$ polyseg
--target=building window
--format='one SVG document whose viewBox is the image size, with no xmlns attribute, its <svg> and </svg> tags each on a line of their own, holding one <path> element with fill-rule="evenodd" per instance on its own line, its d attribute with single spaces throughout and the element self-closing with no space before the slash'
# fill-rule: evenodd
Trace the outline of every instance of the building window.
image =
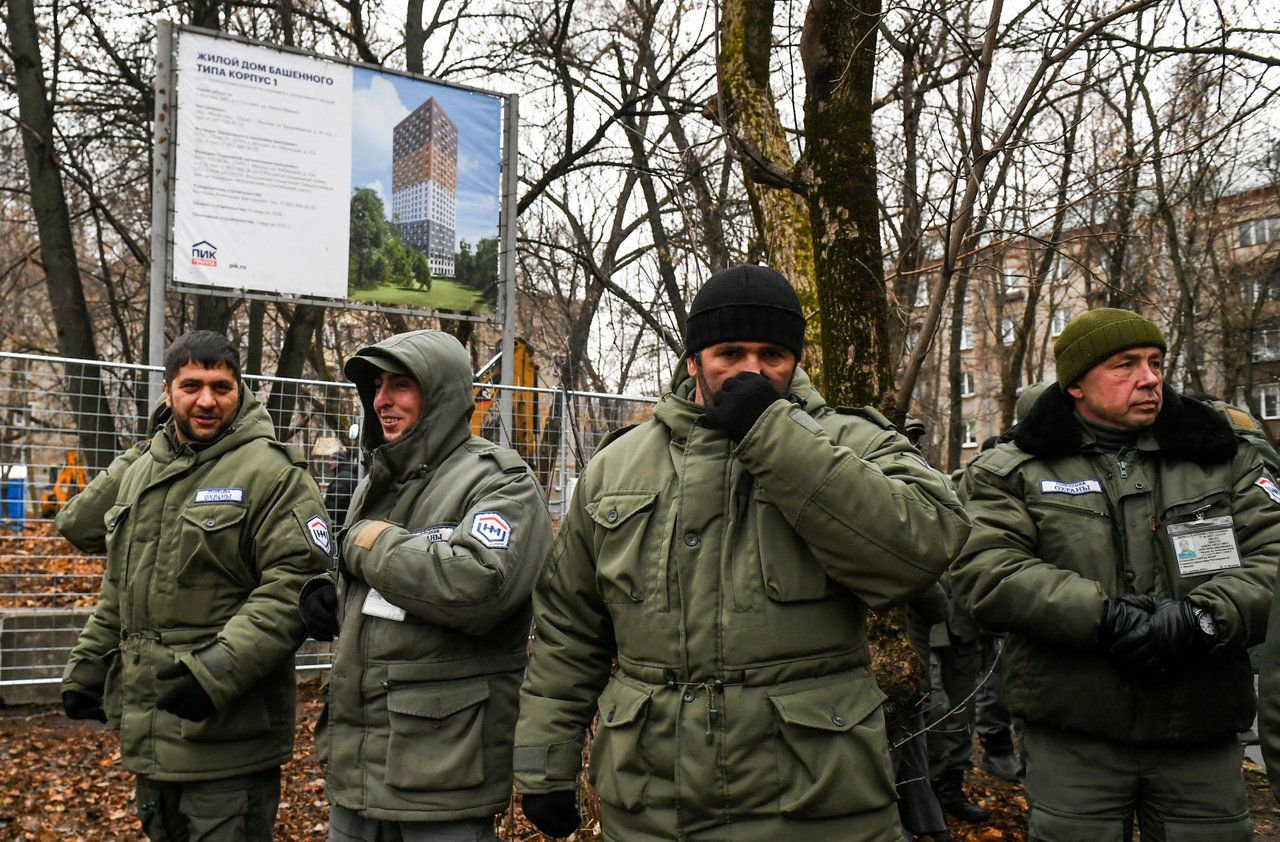
<svg viewBox="0 0 1280 842">
<path fill-rule="evenodd" d="M 1060 335 L 1065 329 L 1071 318 L 1071 313 L 1069 309 L 1063 308 L 1055 308 L 1052 313 L 1051 320 L 1051 336 L 1056 337 Z"/>
<path fill-rule="evenodd" d="M 960 344 L 960 350 L 971 350 L 974 346 L 973 327 L 967 323 L 962 325 Z"/>
<path fill-rule="evenodd" d="M 1263 419 L 1280 419 L 1280 383 L 1274 383 L 1259 387 L 1258 401 Z"/>
<path fill-rule="evenodd" d="M 920 278 L 917 282 L 914 305 L 916 307 L 927 307 L 930 301 L 930 281 L 926 278 Z"/>
<path fill-rule="evenodd" d="M 1007 317 L 1001 320 L 1001 345 L 1010 345 L 1015 341 L 1018 331 L 1018 322 L 1013 318 Z"/>
<path fill-rule="evenodd" d="M 1280 359 L 1280 328 L 1273 327 L 1261 328 L 1256 334 L 1253 347 L 1253 360 L 1258 361 L 1272 361 Z"/>
<path fill-rule="evenodd" d="M 1253 220 L 1241 223 L 1236 226 L 1239 247 L 1246 247 L 1268 243 L 1276 240 L 1280 233 L 1280 217 L 1272 217 L 1272 218 Z"/>
<path fill-rule="evenodd" d="M 962 422 L 962 440 L 961 444 L 963 448 L 974 448 L 978 446 L 976 426 L 976 422 Z"/>
<path fill-rule="evenodd" d="M 975 379 L 972 372 L 966 370 L 961 372 L 960 379 L 960 393 L 962 397 L 971 397 L 976 394 L 975 383 Z"/>
<path fill-rule="evenodd" d="M 1020 290 L 1023 284 L 1023 277 L 1014 270 L 1006 268 L 1002 270 L 1001 280 L 1003 289 L 1006 294 L 1013 294 Z"/>
</svg>

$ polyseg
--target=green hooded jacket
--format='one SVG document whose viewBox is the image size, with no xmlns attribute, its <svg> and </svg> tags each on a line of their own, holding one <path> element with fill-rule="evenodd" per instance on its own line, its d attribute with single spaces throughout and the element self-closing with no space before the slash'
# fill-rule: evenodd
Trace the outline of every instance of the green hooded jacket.
<svg viewBox="0 0 1280 842">
<path fill-rule="evenodd" d="M 1165 387 L 1162 410 L 1152 426 L 1139 433 L 1135 446 L 1116 454 L 1104 452 L 1076 417 L 1071 398 L 1055 383 L 1042 395 L 1008 440 L 978 457 L 969 473 L 967 508 L 975 527 L 950 577 L 956 596 L 986 630 L 1009 633 L 1004 653 L 1004 698 L 1011 711 L 1030 722 L 1129 744 L 1201 743 L 1229 738 L 1250 727 L 1255 709 L 1252 672 L 1246 650 L 1265 634 L 1280 547 L 1280 493 L 1255 447 L 1241 447 L 1229 423 L 1214 409 Z M 1097 642 L 1105 599 L 1129 593 L 1188 599 L 1215 619 L 1219 636 L 1210 653 L 1188 657 L 1180 669 L 1149 683 L 1134 681 Z M 1174 537 L 1191 524 L 1227 517 L 1239 563 L 1206 570 L 1179 559 Z"/>
<path fill-rule="evenodd" d="M 152 437 L 149 447 L 118 475 L 114 502 L 105 515 L 107 564 L 98 602 L 71 654 L 61 687 L 104 699 L 109 725 L 120 730 L 122 763 L 128 770 L 163 781 L 215 780 L 280 765 L 290 759 L 296 727 L 294 653 L 306 635 L 295 605 L 303 583 L 330 565 L 332 544 L 319 491 L 303 461 L 275 438 L 270 416 L 247 389 L 232 425 L 214 442 L 201 446 L 177 445 L 172 420 Z M 173 683 L 157 681 L 155 673 L 178 662 L 184 663 L 216 706 L 210 719 L 194 723 L 155 708 L 156 698 Z"/>
<path fill-rule="evenodd" d="M 900 839 L 880 690 L 871 675 L 865 627 L 866 610 L 896 604 L 928 589 L 962 545 L 970 526 L 945 477 L 931 469 L 905 439 L 875 410 L 833 411 L 798 369 L 789 399 L 774 401 L 736 448 L 723 433 L 706 427 L 683 364 L 651 418 L 597 451 L 581 477 L 535 595 L 536 639 L 523 689 L 515 753 L 517 791 L 540 793 L 574 789 L 586 730 L 598 711 L 589 774 L 602 802 L 604 838 L 611 840 L 761 840 Z"/>
<path fill-rule="evenodd" d="M 391 357 L 408 369 L 422 388 L 422 413 L 415 425 L 393 442 L 385 443 L 372 403 L 373 381 L 356 382 L 364 409 L 361 440 L 369 469 L 354 494 L 340 542 L 346 571 L 340 585 L 342 623 L 317 743 L 331 801 L 373 819 L 404 822 L 439 822 L 491 817 L 508 805 L 511 793 L 511 753 L 519 684 L 527 659 L 531 591 L 552 540 L 550 517 L 537 479 L 517 454 L 471 434 L 470 420 L 474 405 L 472 374 L 465 350 L 453 337 L 436 330 L 400 334 L 358 353 L 357 357 Z"/>
</svg>

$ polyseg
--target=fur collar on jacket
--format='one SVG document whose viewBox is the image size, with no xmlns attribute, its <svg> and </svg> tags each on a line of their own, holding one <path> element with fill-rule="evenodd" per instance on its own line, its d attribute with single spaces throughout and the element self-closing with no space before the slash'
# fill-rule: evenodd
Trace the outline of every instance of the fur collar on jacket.
<svg viewBox="0 0 1280 842">
<path fill-rule="evenodd" d="M 1184 459 L 1204 465 L 1228 461 L 1236 454 L 1238 444 L 1230 423 L 1211 407 L 1197 400 L 1184 399 L 1165 383 L 1161 411 L 1150 429 L 1161 451 L 1174 458 Z M 1073 399 L 1055 382 L 1048 387 L 1024 418 L 1012 429 L 1012 439 L 1021 450 L 1039 457 L 1051 458 L 1080 452 L 1086 442 L 1085 430 L 1075 417 Z"/>
</svg>

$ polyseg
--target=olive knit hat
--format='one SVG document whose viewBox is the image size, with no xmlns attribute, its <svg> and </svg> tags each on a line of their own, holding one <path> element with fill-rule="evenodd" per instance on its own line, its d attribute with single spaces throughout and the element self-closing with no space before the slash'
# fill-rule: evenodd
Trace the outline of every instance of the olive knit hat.
<svg viewBox="0 0 1280 842">
<path fill-rule="evenodd" d="M 692 354 L 708 346 L 731 341 L 767 342 L 779 345 L 793 351 L 799 360 L 803 352 L 805 321 L 798 297 L 788 280 L 776 270 L 764 266 L 745 264 L 727 268 L 715 273 L 696 294 L 691 305 L 685 329 L 686 352 Z"/>
<path fill-rule="evenodd" d="M 1084 313 L 1071 320 L 1054 344 L 1057 379 L 1064 390 L 1097 364 L 1113 354 L 1129 348 L 1151 346 L 1167 352 L 1167 344 L 1163 333 L 1154 323 L 1131 311 L 1112 308 L 1099 308 Z"/>
</svg>

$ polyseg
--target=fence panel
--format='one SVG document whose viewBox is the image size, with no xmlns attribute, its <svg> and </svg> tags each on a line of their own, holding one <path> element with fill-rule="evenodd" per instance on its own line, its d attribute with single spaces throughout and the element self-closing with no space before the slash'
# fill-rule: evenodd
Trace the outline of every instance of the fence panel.
<svg viewBox="0 0 1280 842">
<path fill-rule="evenodd" d="M 82 488 L 121 451 L 147 437 L 149 367 L 0 352 L 0 697 L 9 704 L 46 698 L 59 679 L 68 652 L 96 600 L 105 558 L 79 552 L 57 533 L 52 522 L 59 507 Z M 608 431 L 646 419 L 654 401 L 613 395 L 477 384 L 477 410 L 472 429 L 490 440 L 512 442 L 539 475 L 556 523 L 583 466 Z M 277 436 L 301 451 L 323 492 L 344 454 L 353 459 L 358 477 L 363 471 L 357 456 L 360 407 L 352 384 L 246 375 L 245 382 L 278 421 Z M 310 641 L 298 655 L 299 669 L 323 669 L 330 663 L 330 645 Z M 503 428 L 500 409 L 504 389 L 511 393 L 513 408 L 511 428 Z"/>
</svg>

